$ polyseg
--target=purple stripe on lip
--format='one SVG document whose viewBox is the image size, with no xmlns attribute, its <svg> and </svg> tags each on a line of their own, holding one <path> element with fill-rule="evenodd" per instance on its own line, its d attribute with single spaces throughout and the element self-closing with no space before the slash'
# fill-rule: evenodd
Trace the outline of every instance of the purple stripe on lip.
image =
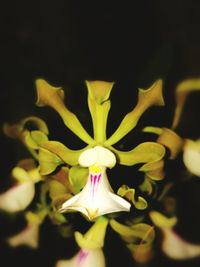
<svg viewBox="0 0 200 267">
<path fill-rule="evenodd" d="M 93 181 L 93 176 L 94 175 L 90 174 L 90 182 L 92 185 Z"/>
<path fill-rule="evenodd" d="M 95 193 L 97 190 L 98 184 L 101 178 L 102 174 L 101 172 L 99 175 L 96 175 L 90 174 L 90 182 L 91 186 L 92 198 L 93 198 Z"/>
<path fill-rule="evenodd" d="M 87 257 L 89 253 L 83 250 L 80 250 L 78 257 L 77 263 L 79 267 L 80 266 L 81 266 L 83 262 L 84 262 Z"/>
<path fill-rule="evenodd" d="M 101 174 L 99 174 L 97 182 L 99 182 L 101 177 Z"/>
</svg>

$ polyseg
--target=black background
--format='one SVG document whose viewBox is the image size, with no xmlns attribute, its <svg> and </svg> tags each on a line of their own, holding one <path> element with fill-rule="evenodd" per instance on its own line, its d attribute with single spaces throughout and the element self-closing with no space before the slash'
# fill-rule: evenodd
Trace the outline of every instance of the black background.
<svg viewBox="0 0 200 267">
<path fill-rule="evenodd" d="M 183 79 L 200 76 L 200 1 L 163 0 L 139 1 L 34 1 L 29 1 L 9 1 L 1 3 L 0 18 L 1 39 L 0 44 L 0 103 L 1 125 L 5 122 L 15 122 L 29 115 L 38 115 L 47 121 L 53 137 L 74 148 L 82 145 L 70 132 L 63 127 L 59 118 L 55 113 L 47 108 L 37 108 L 34 103 L 36 98 L 34 84 L 34 80 L 40 77 L 57 86 L 62 86 L 65 91 L 67 104 L 77 115 L 88 131 L 92 132 L 91 121 L 87 110 L 85 80 L 99 80 L 116 81 L 115 86 L 111 95 L 112 103 L 112 109 L 109 117 L 108 134 L 112 133 L 122 118 L 136 102 L 137 88 L 149 86 L 156 78 L 164 78 L 164 93 L 166 104 L 164 109 L 153 108 L 141 121 L 138 130 L 147 124 L 170 127 L 174 110 L 174 89 L 177 83 Z M 6 218 L 1 214 L 1 241 L 2 245 L 0 266 L 10 267 L 14 264 L 21 266 L 42 266 L 52 267 L 56 260 L 62 257 L 71 257 L 77 249 L 76 244 L 62 240 L 48 223 L 42 228 L 41 249 L 37 253 L 25 248 L 9 250 L 3 241 L 7 235 L 15 232 L 21 225 L 15 223 L 14 218 Z M 194 242 L 200 242 L 200 219 L 198 215 L 200 206 L 199 194 L 200 190 L 200 182 L 195 176 L 191 183 L 179 184 L 176 189 L 178 201 L 178 215 L 180 219 L 178 230 L 187 240 Z M 26 155 L 22 147 L 0 133 L 1 143 L 1 192 L 7 187 L 10 170 L 18 160 Z M 191 94 L 188 100 L 180 123 L 177 130 L 181 136 L 195 139 L 199 137 L 199 93 Z M 129 253 L 116 235 L 112 231 L 108 230 L 111 237 L 106 239 L 105 250 L 108 266 L 120 266 L 121 261 L 125 267 L 134 266 Z M 190 267 L 199 266 L 199 260 L 180 263 L 169 261 L 158 250 L 155 260 L 149 266 L 171 266 Z M 139 137 L 132 138 L 131 134 L 123 142 L 125 149 L 139 142 Z M 89 226 L 84 224 L 82 217 L 77 215 L 77 228 L 82 227 L 83 231 Z M 173 179 L 179 174 L 177 167 L 173 167 L 171 173 Z"/>
</svg>

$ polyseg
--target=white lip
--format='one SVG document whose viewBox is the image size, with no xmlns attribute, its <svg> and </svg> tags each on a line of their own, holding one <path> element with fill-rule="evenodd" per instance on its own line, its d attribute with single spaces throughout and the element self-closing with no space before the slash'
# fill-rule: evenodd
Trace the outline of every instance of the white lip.
<svg viewBox="0 0 200 267">
<path fill-rule="evenodd" d="M 79 160 L 80 165 L 85 167 L 89 167 L 89 174 L 87 182 L 85 186 L 82 191 L 70 199 L 63 203 L 62 208 L 58 211 L 65 212 L 71 210 L 79 211 L 85 215 L 89 220 L 93 220 L 102 215 L 116 212 L 125 211 L 129 211 L 131 204 L 127 201 L 120 197 L 114 194 L 106 176 L 106 167 L 112 167 L 116 164 L 116 160 L 115 156 L 112 152 L 105 148 L 97 146 L 93 148 L 85 151 L 80 155 Z"/>
</svg>

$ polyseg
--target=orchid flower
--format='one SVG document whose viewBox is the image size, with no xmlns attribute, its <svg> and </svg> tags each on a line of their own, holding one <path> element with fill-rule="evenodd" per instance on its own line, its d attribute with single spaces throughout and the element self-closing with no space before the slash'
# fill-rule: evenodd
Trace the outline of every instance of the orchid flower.
<svg viewBox="0 0 200 267">
<path fill-rule="evenodd" d="M 1 194 L 0 195 L 0 209 L 4 210 L 8 212 L 18 212 L 23 210 L 26 209 L 33 199 L 35 194 L 35 186 L 34 184 L 39 181 L 41 177 L 38 171 L 38 168 L 34 168 L 30 170 L 25 170 L 24 168 L 16 166 L 12 171 L 12 175 L 17 181 L 17 183 L 5 192 Z"/>
<path fill-rule="evenodd" d="M 99 217 L 101 218 L 98 218 L 94 225 L 90 228 L 88 232 L 84 235 L 78 232 L 75 232 L 75 237 L 76 241 L 81 249 L 80 250 L 72 259 L 68 260 L 60 260 L 57 262 L 55 267 L 105 267 L 105 258 L 102 249 L 104 242 L 105 234 L 108 223 L 107 219 L 103 217 Z"/>
<path fill-rule="evenodd" d="M 106 167 L 112 168 L 116 163 L 115 154 L 119 164 L 130 166 L 141 163 L 145 163 L 142 170 L 152 176 L 155 171 L 155 164 L 160 161 L 159 170 L 159 178 L 163 176 L 161 172 L 163 165 L 162 159 L 166 151 L 163 146 L 154 142 L 144 142 L 133 149 L 129 151 L 119 151 L 112 146 L 134 129 L 143 113 L 152 106 L 164 106 L 164 101 L 162 95 L 162 80 L 158 80 L 149 88 L 145 90 L 140 88 L 138 94 L 138 100 L 136 106 L 126 115 L 117 128 L 109 138 L 106 134 L 107 120 L 111 104 L 109 97 L 114 84 L 113 82 L 93 81 L 86 81 L 88 93 L 88 105 L 92 120 L 93 128 L 93 138 L 88 134 L 75 114 L 68 109 L 64 102 L 64 89 L 52 86 L 42 79 L 36 81 L 36 86 L 38 98 L 36 104 L 39 106 L 48 106 L 54 109 L 61 117 L 65 125 L 82 140 L 88 145 L 80 150 L 74 150 L 70 149 L 58 141 L 51 141 L 37 133 L 32 131 L 30 134 L 29 145 L 36 143 L 32 148 L 37 147 L 43 155 L 40 154 L 39 161 L 42 174 L 50 174 L 49 169 L 44 171 L 42 163 L 45 163 L 45 167 L 49 167 L 49 159 L 46 163 L 47 152 L 50 152 L 54 168 L 64 163 L 71 165 L 74 171 L 78 164 L 89 169 L 89 175 L 85 187 L 76 195 L 70 199 L 64 202 L 60 210 L 62 212 L 72 210 L 82 212 L 90 221 L 101 215 L 114 212 L 130 210 L 130 204 L 126 201 L 113 193 L 108 181 L 106 174 Z M 56 169 L 50 168 L 50 172 Z M 157 172 L 154 176 L 158 177 Z M 82 175 L 78 178 L 82 179 Z"/>
<path fill-rule="evenodd" d="M 32 212 L 27 212 L 25 217 L 26 217 L 27 224 L 25 228 L 19 233 L 7 239 L 8 244 L 13 247 L 16 247 L 21 245 L 25 245 L 30 247 L 31 248 L 35 249 L 38 247 L 39 243 L 39 229 L 42 222 L 46 215 L 46 211 L 43 211 L 37 214 Z"/>
<path fill-rule="evenodd" d="M 79 160 L 79 164 L 84 167 L 89 167 L 89 172 L 88 179 L 86 184 L 82 191 L 70 199 L 63 203 L 62 208 L 59 210 L 62 212 L 70 210 L 75 210 L 80 212 L 84 214 L 89 220 L 93 220 L 99 216 L 109 213 L 117 212 L 122 211 L 129 211 L 131 204 L 122 198 L 112 193 L 112 189 L 108 181 L 106 173 L 106 167 L 112 168 L 116 163 L 116 159 L 114 154 L 109 150 L 101 146 L 97 146 L 86 150 L 80 155 Z"/>
<path fill-rule="evenodd" d="M 175 232 L 174 227 L 175 226 L 177 222 L 177 218 L 175 217 L 168 218 L 163 215 L 160 213 L 155 211 L 151 211 L 150 213 L 150 217 L 156 226 L 161 230 L 163 237 L 162 243 L 161 247 L 163 252 L 170 258 L 177 260 L 182 260 L 191 259 L 195 257 L 199 257 L 200 255 L 200 245 L 194 244 L 188 242 L 182 238 Z"/>
<path fill-rule="evenodd" d="M 200 245 L 190 243 L 183 239 L 178 235 L 176 233 L 173 229 L 167 228 L 166 229 L 162 229 L 163 234 L 163 238 L 162 249 L 163 251 L 167 256 L 176 260 L 182 260 L 191 259 L 195 257 L 199 257 L 200 255 Z"/>
<path fill-rule="evenodd" d="M 90 250 L 82 249 L 78 252 L 79 253 L 72 258 L 73 259 L 67 260 L 62 260 L 58 261 L 55 267 L 96 267 L 105 267 L 105 262 L 104 255 L 101 249 Z"/>
<path fill-rule="evenodd" d="M 184 146 L 183 151 L 183 161 L 186 167 L 192 174 L 200 177 L 200 140 L 195 141 L 187 139 Z"/>
</svg>

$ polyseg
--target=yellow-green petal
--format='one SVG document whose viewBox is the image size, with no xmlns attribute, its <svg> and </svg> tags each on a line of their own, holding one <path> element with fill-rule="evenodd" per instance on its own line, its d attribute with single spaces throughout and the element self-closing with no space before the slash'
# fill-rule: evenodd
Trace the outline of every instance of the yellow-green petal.
<svg viewBox="0 0 200 267">
<path fill-rule="evenodd" d="M 163 132 L 163 129 L 159 127 L 149 126 L 147 126 L 141 130 L 144 132 L 149 133 L 153 133 L 159 135 Z"/>
<path fill-rule="evenodd" d="M 65 186 L 61 183 L 55 180 L 51 180 L 48 184 L 49 188 L 49 194 L 51 198 L 52 199 L 57 198 L 55 197 L 61 196 L 67 193 L 68 191 L 66 187 L 67 186 Z"/>
<path fill-rule="evenodd" d="M 139 186 L 140 190 L 143 192 L 149 194 L 147 195 L 151 195 L 153 192 L 153 186 L 155 186 L 155 182 L 150 179 L 145 175 L 143 183 L 140 185 Z"/>
<path fill-rule="evenodd" d="M 162 128 L 150 126 L 143 128 L 143 132 L 148 132 L 157 134 L 158 136 L 157 142 L 167 147 L 170 151 L 170 159 L 172 159 L 176 158 L 177 154 L 181 151 L 184 143 L 184 140 L 176 133 L 172 130 L 168 128 Z"/>
<path fill-rule="evenodd" d="M 153 222 L 157 227 L 162 228 L 172 228 L 177 223 L 177 219 L 178 218 L 174 217 L 169 218 L 160 213 L 156 211 L 151 211 L 149 214 L 150 217 Z"/>
<path fill-rule="evenodd" d="M 109 139 L 105 142 L 105 146 L 110 146 L 116 143 L 122 138 L 130 132 L 137 124 L 140 118 L 145 111 L 150 107 L 155 105 L 162 106 L 164 105 L 164 101 L 162 95 L 162 80 L 157 80 L 150 88 L 146 90 L 142 89 L 139 89 L 138 100 L 137 104 L 130 113 L 127 114 L 122 121 L 117 129 Z"/>
<path fill-rule="evenodd" d="M 56 225 L 61 225 L 67 222 L 67 221 L 66 217 L 62 214 L 57 212 L 52 212 L 48 214 L 49 218 L 50 218 L 52 223 Z"/>
<path fill-rule="evenodd" d="M 175 129 L 177 126 L 179 122 L 182 112 L 185 102 L 189 93 L 193 91 L 199 91 L 200 89 L 200 79 L 198 78 L 190 79 L 184 80 L 180 83 L 177 86 L 175 90 L 176 102 L 176 107 L 173 121 L 172 125 L 172 129 Z"/>
<path fill-rule="evenodd" d="M 163 130 L 160 136 L 158 137 L 157 142 L 167 147 L 170 151 L 170 159 L 172 159 L 176 158 L 177 154 L 182 150 L 184 144 L 184 140 L 172 130 L 167 128 L 163 128 Z"/>
<path fill-rule="evenodd" d="M 49 132 L 46 123 L 41 119 L 35 116 L 31 116 L 22 120 L 18 123 L 14 124 L 10 124 L 6 123 L 3 125 L 3 130 L 6 135 L 12 138 L 16 139 L 16 138 L 21 140 L 22 142 L 23 140 L 23 132 L 26 131 L 26 124 L 30 123 L 36 126 L 38 130 L 42 131 L 44 134 L 48 135 Z"/>
<path fill-rule="evenodd" d="M 135 189 L 133 188 L 128 188 L 130 187 L 123 185 L 125 186 L 121 186 L 118 190 L 117 194 L 121 196 L 121 197 L 125 197 L 127 199 L 132 202 L 137 209 L 142 210 L 146 209 L 148 205 L 147 201 L 142 197 L 140 195 L 136 200 L 135 193 Z"/>
<path fill-rule="evenodd" d="M 48 136 L 49 132 L 48 128 L 46 124 L 42 119 L 35 116 L 31 116 L 29 117 L 28 117 L 22 120 L 20 123 L 24 128 L 25 126 L 25 124 L 29 123 L 35 125 L 39 131 L 43 132 L 46 136 L 47 134 Z"/>
<path fill-rule="evenodd" d="M 75 166 L 71 168 L 70 167 L 69 174 L 69 180 L 71 185 L 73 189 L 73 193 L 76 194 L 81 191 L 81 189 L 85 186 L 88 176 L 89 171 L 88 168 L 78 167 L 80 166 Z"/>
<path fill-rule="evenodd" d="M 131 227 L 129 226 L 124 225 L 120 223 L 113 219 L 110 220 L 110 225 L 114 231 L 118 233 L 119 235 L 123 237 L 124 240 L 131 242 L 135 238 L 135 234 Z"/>
<path fill-rule="evenodd" d="M 94 139 L 98 144 L 102 144 L 105 142 L 106 138 L 106 128 L 108 115 L 110 108 L 111 104 L 109 99 L 110 93 L 112 89 L 114 83 L 101 81 L 86 81 L 86 83 L 88 91 L 88 106 L 91 114 L 93 126 Z"/>
<path fill-rule="evenodd" d="M 26 131 L 24 135 L 25 139 L 24 137 L 25 144 L 29 147 L 33 149 L 39 149 L 40 144 L 48 140 L 48 139 L 47 135 L 42 132 L 42 131 L 35 130 L 33 131 Z"/>
<path fill-rule="evenodd" d="M 150 179 L 158 181 L 163 179 L 165 175 L 164 170 L 164 160 L 157 160 L 159 161 L 150 162 L 143 165 L 139 170 L 140 171 L 146 172 L 145 173 Z"/>
<path fill-rule="evenodd" d="M 110 149 L 116 154 L 120 164 L 128 166 L 130 166 L 141 163 L 153 162 L 158 161 L 164 157 L 165 153 L 165 149 L 162 145 L 155 142 L 145 142 L 140 144 L 133 149 L 129 151 L 120 151 L 111 147 Z"/>
<path fill-rule="evenodd" d="M 150 243 L 152 242 L 155 236 L 155 233 L 153 227 L 150 225 L 143 223 L 136 224 L 131 226 L 127 226 L 120 223 L 113 219 L 111 221 L 110 219 L 110 224 L 113 230 L 119 234 L 125 242 L 131 243 L 140 244 L 141 242 Z"/>
<path fill-rule="evenodd" d="M 82 149 L 78 150 L 72 150 L 68 148 L 60 142 L 56 141 L 47 141 L 45 142 L 40 144 L 41 147 L 55 154 L 60 158 L 66 163 L 72 166 L 76 165 L 78 164 L 78 160 L 81 153 L 85 150 L 89 148 L 91 146 L 88 146 Z"/>
<path fill-rule="evenodd" d="M 113 86 L 114 84 L 114 82 L 98 81 L 90 81 L 86 80 L 87 90 L 88 88 L 88 94 L 89 98 L 90 98 L 96 102 L 96 103 L 101 105 L 104 101 L 108 100 Z"/>
<path fill-rule="evenodd" d="M 39 171 L 41 175 L 46 175 L 52 173 L 59 165 L 63 164 L 63 161 L 56 155 L 45 149 L 41 148 L 40 147 L 38 155 L 38 159 L 40 166 L 40 167 Z"/>
<path fill-rule="evenodd" d="M 86 249 L 95 249 L 102 248 L 104 244 L 104 241 L 107 227 L 108 223 L 108 219 L 104 217 L 99 217 L 93 225 L 88 231 L 85 235 L 84 235 L 79 232 L 75 232 L 75 237 L 76 241 L 79 246 L 80 247 Z"/>
<path fill-rule="evenodd" d="M 63 120 L 64 124 L 75 134 L 81 139 L 88 144 L 94 144 L 95 142 L 83 127 L 78 119 L 75 114 L 68 110 L 64 103 L 64 91 L 59 87 L 54 87 L 49 84 L 44 80 L 43 79 L 40 79 L 36 80 L 36 85 L 38 97 L 36 104 L 39 106 L 49 106 L 56 110 Z"/>
</svg>

